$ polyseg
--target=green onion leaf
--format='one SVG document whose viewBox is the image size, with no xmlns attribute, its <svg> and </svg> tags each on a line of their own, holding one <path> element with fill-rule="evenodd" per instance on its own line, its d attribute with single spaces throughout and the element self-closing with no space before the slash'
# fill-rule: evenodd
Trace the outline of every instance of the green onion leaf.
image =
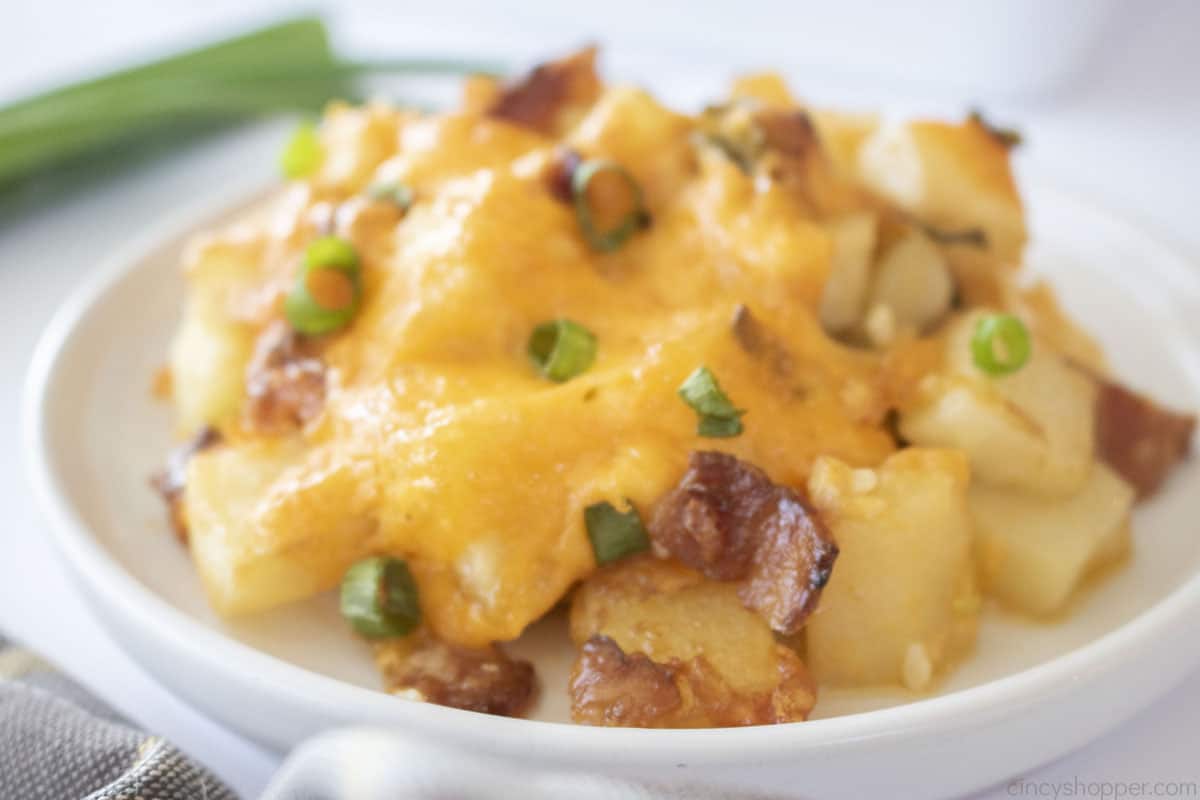
<svg viewBox="0 0 1200 800">
<path fill-rule="evenodd" d="M 701 366 L 688 376 L 678 390 L 680 396 L 699 416 L 697 435 L 710 438 L 722 438 L 736 436 L 744 431 L 739 418 L 746 412 L 735 407 L 721 389 L 714 375 L 707 367 Z"/>
<path fill-rule="evenodd" d="M 715 438 L 725 438 L 739 436 L 743 431 L 743 426 L 739 417 L 722 417 L 704 416 L 699 419 L 697 433 L 700 437 Z"/>
<path fill-rule="evenodd" d="M 290 111 L 314 113 L 334 97 L 355 99 L 355 77 L 387 73 L 447 75 L 497 71 L 499 65 L 462 59 L 434 58 L 399 58 L 356 61 L 340 59 L 331 51 L 325 26 L 319 18 L 307 17 L 283 22 L 207 46 L 33 96 L 0 107 L 0 191 L 7 190 L 25 178 L 66 165 L 91 165 L 82 157 L 102 150 L 109 157 L 117 147 L 136 143 L 141 154 L 148 142 L 177 144 L 184 134 L 207 131 L 237 120 Z"/>
<path fill-rule="evenodd" d="M 294 287 L 285 299 L 284 308 L 286 318 L 295 330 L 305 335 L 320 335 L 334 331 L 344 326 L 353 318 L 361 301 L 362 289 L 359 259 L 352 245 L 339 237 L 327 236 L 315 240 L 308 248 Z"/>
<path fill-rule="evenodd" d="M 624 513 L 619 512 L 608 501 L 587 506 L 584 511 L 585 525 L 598 564 L 603 565 L 649 548 L 649 538 L 636 509 L 630 503 L 630 510 Z"/>
<path fill-rule="evenodd" d="M 531 359 L 542 374 L 552 380 L 562 382 L 577 376 L 587 370 L 594 361 L 597 350 L 597 339 L 591 332 L 578 323 L 562 318 L 537 325 L 528 340 L 527 350 Z"/>
<path fill-rule="evenodd" d="M 412 205 L 414 196 L 411 187 L 398 181 L 382 181 L 371 185 L 366 192 L 369 198 L 378 202 L 390 203 L 403 212 L 407 211 Z"/>
<path fill-rule="evenodd" d="M 1026 364 L 1032 352 L 1032 341 L 1028 328 L 1016 317 L 1009 314 L 991 314 L 981 318 L 977 324 L 971 340 L 971 350 L 975 366 L 985 373 L 997 377 L 1013 373 Z"/>
<path fill-rule="evenodd" d="M 585 238 L 593 249 L 603 252 L 615 250 L 637 231 L 649 225 L 649 216 L 644 206 L 642 190 L 629 172 L 614 162 L 601 159 L 583 161 L 574 170 L 571 177 L 571 188 L 577 219 Z"/>
<path fill-rule="evenodd" d="M 403 637 L 409 633 L 420 623 L 421 615 L 417 586 L 405 561 L 388 557 L 374 557 L 357 562 L 348 569 L 341 584 L 340 609 L 343 616 L 359 634 L 372 639 Z"/>
<path fill-rule="evenodd" d="M 280 158 L 280 167 L 284 176 L 289 179 L 297 179 L 310 176 L 319 168 L 324 157 L 323 149 L 314 127 L 311 123 L 304 123 L 297 128 L 285 146 Z"/>
</svg>

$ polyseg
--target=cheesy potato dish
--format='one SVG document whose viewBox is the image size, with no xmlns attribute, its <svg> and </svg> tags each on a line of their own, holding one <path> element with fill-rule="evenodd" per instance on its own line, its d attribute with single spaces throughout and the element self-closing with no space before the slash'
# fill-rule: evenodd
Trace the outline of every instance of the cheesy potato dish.
<svg viewBox="0 0 1200 800">
<path fill-rule="evenodd" d="M 503 649 L 532 623 L 565 603 L 577 659 L 567 690 L 577 722 L 650 727 L 730 726 L 805 720 L 822 685 L 929 688 L 971 650 L 985 595 L 1028 615 L 1060 614 L 1085 577 L 1129 551 L 1131 510 L 1188 450 L 1194 419 L 1162 408 L 1110 378 L 1098 345 L 1062 312 L 1049 288 L 1021 281 L 1024 214 L 1008 161 L 1017 139 L 974 114 L 962 122 L 893 122 L 808 108 L 771 75 L 740 79 L 728 99 L 693 116 L 675 112 L 637 88 L 603 84 L 590 50 L 542 66 L 516 82 L 471 78 L 460 109 L 432 115 L 377 105 L 332 105 L 317 129 L 301 129 L 285 151 L 286 187 L 227 229 L 199 236 L 185 253 L 186 306 L 169 354 L 170 394 L 183 444 L 156 480 L 216 611 L 248 615 L 336 589 L 351 630 L 372 640 L 385 689 L 416 700 L 519 716 L 538 692 L 536 670 Z"/>
</svg>

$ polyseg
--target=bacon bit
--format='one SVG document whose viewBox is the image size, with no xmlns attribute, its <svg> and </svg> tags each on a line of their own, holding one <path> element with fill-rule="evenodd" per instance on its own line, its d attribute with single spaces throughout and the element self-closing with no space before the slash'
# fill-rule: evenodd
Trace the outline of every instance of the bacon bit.
<svg viewBox="0 0 1200 800">
<path fill-rule="evenodd" d="M 765 146 L 791 158 L 804 159 L 815 153 L 820 155 L 821 147 L 816 128 L 808 114 L 801 110 L 763 109 L 754 114 L 754 121 L 762 133 Z"/>
<path fill-rule="evenodd" d="M 150 477 L 150 483 L 167 504 L 172 528 L 180 542 L 186 545 L 188 541 L 188 529 L 185 509 L 183 503 L 188 463 L 195 454 L 215 445 L 221 441 L 221 433 L 211 426 L 204 426 L 187 442 L 171 451 L 164 467 Z"/>
<path fill-rule="evenodd" d="M 325 367 L 319 359 L 303 352 L 301 339 L 285 321 L 277 320 L 267 327 L 258 340 L 254 354 L 246 370 L 247 402 L 244 413 L 245 424 L 251 429 L 268 433 L 287 432 L 305 424 L 319 415 L 325 400 Z"/>
<path fill-rule="evenodd" d="M 1178 413 L 1162 407 L 1150 399 L 1113 382 L 1096 377 L 1099 390 L 1097 398 L 1097 447 L 1099 456 L 1137 490 L 1138 499 L 1147 499 L 1159 490 L 1173 466 L 1188 455 L 1192 436 L 1196 423 L 1196 415 Z"/>
<path fill-rule="evenodd" d="M 583 161 L 582 157 L 578 151 L 570 148 L 560 148 L 556 158 L 549 165 L 547 180 L 551 193 L 556 199 L 569 204 L 574 201 L 572 183 L 575 171 Z"/>
<path fill-rule="evenodd" d="M 596 48 L 592 47 L 560 60 L 541 64 L 517 82 L 504 88 L 488 110 L 490 116 L 510 121 L 549 134 L 553 134 L 561 111 L 571 105 L 587 105 L 599 94 L 600 83 L 595 71 Z"/>
<path fill-rule="evenodd" d="M 779 658 L 779 681 L 770 691 L 739 693 L 702 657 L 658 663 L 641 653 L 626 654 L 612 638 L 595 634 L 583 644 L 569 683 L 573 720 L 583 724 L 635 727 L 728 727 L 803 721 L 815 703 L 817 689 L 797 654 L 782 645 L 776 645 Z"/>
<path fill-rule="evenodd" d="M 658 664 L 642 653 L 627 655 L 611 637 L 594 635 L 584 643 L 570 679 L 569 690 L 572 700 L 572 719 L 581 724 L 635 727 L 651 727 L 662 724 L 682 707 L 683 699 L 676 681 L 677 668 Z"/>
<path fill-rule="evenodd" d="M 721 452 L 692 452 L 687 471 L 676 488 L 658 503 L 649 528 L 656 553 L 673 557 L 715 580 L 744 581 L 738 592 L 743 604 L 761 614 L 778 634 L 793 635 L 816 606 L 820 592 L 829 578 L 838 550 L 825 526 L 794 489 L 775 484 L 757 467 Z"/>
<path fill-rule="evenodd" d="M 529 662 L 511 659 L 498 645 L 477 649 L 461 647 L 447 643 L 422 630 L 403 638 L 376 645 L 375 661 L 383 676 L 386 690 L 393 693 L 416 693 L 425 701 L 446 706 L 496 715 L 519 716 L 527 710 L 534 697 L 537 683 L 534 669 Z"/>
</svg>

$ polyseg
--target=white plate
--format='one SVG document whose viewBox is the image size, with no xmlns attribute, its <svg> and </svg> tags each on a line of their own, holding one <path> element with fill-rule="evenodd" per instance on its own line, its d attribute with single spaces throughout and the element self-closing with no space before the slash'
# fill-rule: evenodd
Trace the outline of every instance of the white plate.
<svg viewBox="0 0 1200 800">
<path fill-rule="evenodd" d="M 98 616 L 122 645 L 162 682 L 211 715 L 265 743 L 284 749 L 323 729 L 354 722 L 399 726 L 428 740 L 453 744 L 522 763 L 779 788 L 812 796 L 948 796 L 979 788 L 1047 762 L 1093 739 L 1160 695 L 1200 661 L 1200 641 L 1192 627 L 1200 608 L 1200 493 L 1195 492 L 1200 464 L 1187 464 L 1161 498 L 1136 512 L 1136 555 L 1130 566 L 1083 597 L 1063 624 L 1037 625 L 989 612 L 976 654 L 931 697 L 918 700 L 898 693 L 823 692 L 814 721 L 746 729 L 659 731 L 564 726 L 567 653 L 561 619 L 540 623 L 518 648 L 538 662 L 545 687 L 534 721 L 493 717 L 397 699 L 372 690 L 378 682 L 365 647 L 347 633 L 329 596 L 233 625 L 211 613 L 187 557 L 169 533 L 161 505 L 146 483 L 170 445 L 167 410 L 149 395 L 150 375 L 163 361 L 183 293 L 177 258 L 187 232 L 229 215 L 230 203 L 155 232 L 96 272 L 55 317 L 36 353 L 27 390 L 24 429 L 32 481 L 59 548 Z M 1075 199 L 1035 183 L 1028 191 L 1037 243 L 1029 255 L 1034 269 L 1052 277 L 1070 307 L 1103 341 L 1120 375 L 1180 408 L 1200 408 L 1200 282 L 1190 266 L 1139 231 Z"/>
</svg>

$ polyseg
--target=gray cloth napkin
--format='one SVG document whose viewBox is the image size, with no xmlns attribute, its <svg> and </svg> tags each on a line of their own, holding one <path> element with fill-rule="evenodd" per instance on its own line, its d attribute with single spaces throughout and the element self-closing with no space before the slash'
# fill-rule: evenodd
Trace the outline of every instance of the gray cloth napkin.
<svg viewBox="0 0 1200 800">
<path fill-rule="evenodd" d="M 207 771 L 166 741 L 140 730 L 35 655 L 0 638 L 0 797 L 32 800 L 237 800 L 236 795 Z"/>
<path fill-rule="evenodd" d="M 164 740 L 140 730 L 34 654 L 0 638 L 0 797 L 27 800 L 237 800 L 237 796 L 204 768 Z M 669 785 L 617 777 L 530 769 L 485 756 L 433 747 L 394 730 L 361 728 L 332 731 L 306 742 L 290 755 L 263 795 L 263 800 L 599 800 L 768 800 L 767 795 L 673 782 Z"/>
</svg>

